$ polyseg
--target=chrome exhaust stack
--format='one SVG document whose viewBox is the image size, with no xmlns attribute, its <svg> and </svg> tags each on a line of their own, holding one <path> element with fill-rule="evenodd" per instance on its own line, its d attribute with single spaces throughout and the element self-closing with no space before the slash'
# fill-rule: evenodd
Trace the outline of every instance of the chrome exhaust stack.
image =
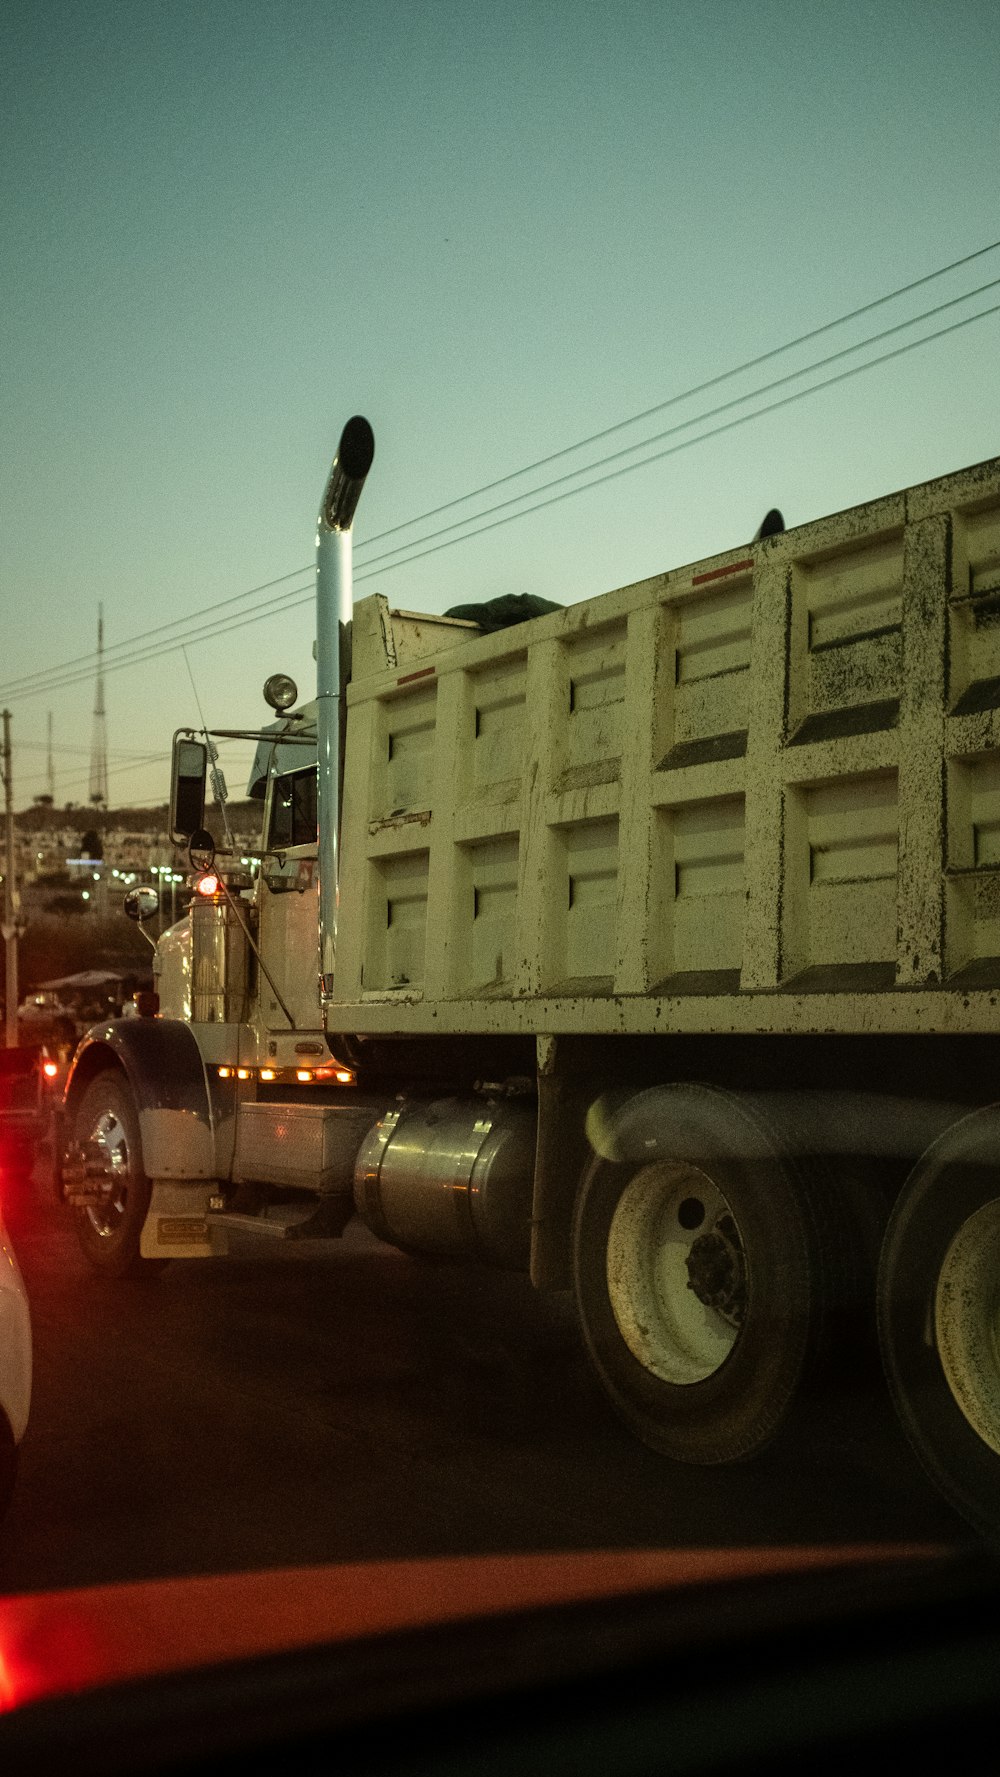
<svg viewBox="0 0 1000 1777">
<path fill-rule="evenodd" d="M 374 435 L 368 420 L 356 415 L 345 424 L 321 501 L 317 532 L 317 706 L 319 871 L 319 964 L 321 1001 L 324 1008 L 333 1000 L 338 908 L 341 748 L 342 657 L 346 628 L 352 617 L 352 522 L 374 454 Z"/>
</svg>

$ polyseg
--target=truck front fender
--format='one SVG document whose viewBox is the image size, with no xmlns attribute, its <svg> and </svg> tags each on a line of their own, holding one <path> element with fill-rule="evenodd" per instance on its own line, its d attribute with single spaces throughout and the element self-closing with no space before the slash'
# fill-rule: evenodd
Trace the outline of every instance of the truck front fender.
<svg viewBox="0 0 1000 1777">
<path fill-rule="evenodd" d="M 125 1074 L 139 1117 L 144 1169 L 150 1179 L 212 1179 L 217 1178 L 215 1144 L 216 1118 L 206 1068 L 191 1029 L 181 1021 L 143 1018 L 105 1021 L 88 1029 L 73 1059 L 62 1103 L 62 1126 L 68 1131 L 77 1104 L 92 1078 L 111 1067 Z"/>
</svg>

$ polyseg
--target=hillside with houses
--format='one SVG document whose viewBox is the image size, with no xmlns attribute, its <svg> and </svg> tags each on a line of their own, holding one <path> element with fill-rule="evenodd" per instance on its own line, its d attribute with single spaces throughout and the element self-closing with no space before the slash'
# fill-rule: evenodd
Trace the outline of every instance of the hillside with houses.
<svg viewBox="0 0 1000 1777">
<path fill-rule="evenodd" d="M 144 934 L 123 914 L 122 905 L 127 889 L 142 884 L 154 886 L 160 894 L 160 915 L 147 929 L 153 937 L 187 912 L 190 867 L 185 851 L 170 841 L 168 806 L 106 808 L 69 804 L 61 808 L 38 802 L 14 815 L 16 874 L 20 904 L 18 955 L 19 996 L 22 1001 L 52 982 L 78 976 L 111 976 L 104 986 L 95 979 L 88 1001 L 98 1016 L 106 1000 L 110 1008 L 151 980 L 151 950 Z M 253 853 L 259 842 L 261 803 L 240 800 L 226 805 L 236 847 Z M 225 841 L 219 811 L 208 811 L 205 822 L 221 847 Z"/>
</svg>

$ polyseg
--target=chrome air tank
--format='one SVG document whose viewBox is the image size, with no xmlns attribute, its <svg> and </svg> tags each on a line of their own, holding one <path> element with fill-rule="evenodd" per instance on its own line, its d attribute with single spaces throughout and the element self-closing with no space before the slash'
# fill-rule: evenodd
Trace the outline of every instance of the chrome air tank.
<svg viewBox="0 0 1000 1777">
<path fill-rule="evenodd" d="M 220 1023 L 241 1023 L 247 1017 L 248 947 L 246 932 L 232 904 L 221 896 L 203 898 L 196 894 L 192 900 L 190 910 L 191 949 L 191 1001 L 193 1022 Z"/>
<path fill-rule="evenodd" d="M 404 1103 L 386 1114 L 369 1133 L 359 1151 L 355 1169 L 355 1202 L 359 1214 L 380 1238 L 402 1247 L 443 1256 L 474 1257 L 502 1267 L 526 1269 L 529 1257 L 536 1118 L 534 1104 L 521 1101 L 446 1098 L 430 1102 Z"/>
</svg>

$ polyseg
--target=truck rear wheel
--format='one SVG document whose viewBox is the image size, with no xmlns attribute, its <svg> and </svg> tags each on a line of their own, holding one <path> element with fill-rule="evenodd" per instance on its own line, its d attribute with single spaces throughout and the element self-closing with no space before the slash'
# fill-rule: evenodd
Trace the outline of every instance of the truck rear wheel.
<svg viewBox="0 0 1000 1777">
<path fill-rule="evenodd" d="M 764 1447 L 780 1428 L 822 1343 L 829 1307 L 844 1303 L 844 1278 L 837 1251 L 851 1246 L 830 1206 L 830 1175 L 814 1156 L 812 1179 L 783 1140 L 780 1130 L 744 1099 L 709 1086 L 679 1085 L 650 1089 L 629 1100 L 613 1120 L 611 1150 L 623 1159 L 594 1157 L 582 1181 L 573 1222 L 574 1282 L 584 1341 L 597 1375 L 617 1412 L 650 1448 L 684 1462 L 712 1465 L 747 1459 Z"/>
<path fill-rule="evenodd" d="M 892 1212 L 883 1246 L 877 1291 L 880 1344 L 889 1388 L 903 1428 L 930 1477 L 954 1507 L 979 1530 L 995 1535 L 1000 1516 L 1000 1273 L 1000 1105 L 972 1112 L 944 1133 L 917 1162 Z"/>
<path fill-rule="evenodd" d="M 148 1273 L 161 1267 L 162 1261 L 141 1259 L 139 1247 L 141 1232 L 150 1203 L 151 1187 L 143 1169 L 138 1117 L 128 1085 L 118 1072 L 109 1069 L 99 1074 L 85 1089 L 73 1118 L 73 1141 L 96 1160 L 101 1170 L 96 1175 L 97 1194 L 92 1202 L 75 1209 L 76 1227 L 81 1246 L 89 1262 L 103 1274 L 118 1277 Z"/>
</svg>

